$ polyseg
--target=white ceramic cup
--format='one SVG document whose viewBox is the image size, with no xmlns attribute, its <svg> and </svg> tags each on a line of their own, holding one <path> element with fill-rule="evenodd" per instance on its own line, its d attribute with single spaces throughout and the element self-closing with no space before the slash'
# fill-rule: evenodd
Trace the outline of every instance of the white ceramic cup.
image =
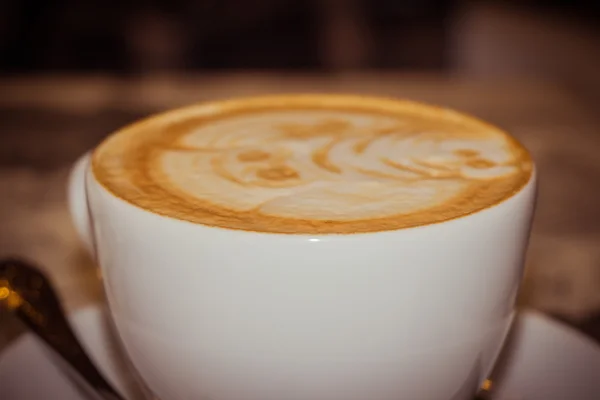
<svg viewBox="0 0 600 400">
<path fill-rule="evenodd" d="M 512 322 L 515 299 L 521 277 L 534 205 L 535 174 L 523 189 L 503 202 L 485 210 L 445 222 L 395 231 L 342 235 L 304 235 L 260 233 L 199 225 L 155 214 L 118 199 L 98 183 L 89 167 L 89 156 L 84 156 L 72 171 L 69 195 L 75 225 L 100 265 L 110 313 L 125 350 L 138 374 L 159 400 L 470 400 L 492 367 Z"/>
</svg>

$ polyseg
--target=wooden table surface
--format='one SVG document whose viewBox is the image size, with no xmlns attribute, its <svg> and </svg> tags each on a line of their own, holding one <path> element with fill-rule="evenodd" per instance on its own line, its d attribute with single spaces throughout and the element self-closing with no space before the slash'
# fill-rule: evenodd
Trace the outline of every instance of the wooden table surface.
<svg viewBox="0 0 600 400">
<path fill-rule="evenodd" d="M 527 270 L 521 295 L 521 304 L 550 313 L 580 327 L 600 339 L 599 324 L 586 324 L 600 314 L 600 138 L 598 110 L 575 93 L 553 83 L 526 81 L 469 81 L 443 76 L 386 74 L 380 73 L 327 76 L 247 74 L 197 76 L 158 76 L 130 79 L 101 76 L 47 76 L 0 79 L 0 257 L 10 254 L 27 257 L 43 266 L 58 285 L 68 309 L 75 310 L 98 299 L 101 292 L 95 269 L 81 248 L 70 223 L 65 201 L 65 182 L 69 167 L 77 157 L 118 127 L 153 112 L 203 100 L 262 93 L 293 92 L 349 92 L 402 97 L 444 105 L 468 112 L 508 129 L 532 151 L 540 174 L 538 205 L 527 263 Z M 18 332 L 7 316 L 0 316 L 0 347 Z"/>
</svg>

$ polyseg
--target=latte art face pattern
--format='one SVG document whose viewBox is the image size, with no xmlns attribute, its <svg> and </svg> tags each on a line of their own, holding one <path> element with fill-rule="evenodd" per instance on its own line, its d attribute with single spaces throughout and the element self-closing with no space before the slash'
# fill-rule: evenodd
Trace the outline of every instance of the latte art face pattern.
<svg viewBox="0 0 600 400">
<path fill-rule="evenodd" d="M 292 96 L 281 98 L 256 98 L 181 110 L 145 121 L 116 134 L 99 147 L 94 156 L 94 172 L 101 183 L 118 196 L 150 211 L 195 222 L 227 228 L 286 233 L 351 233 L 395 229 L 437 222 L 472 213 L 501 201 L 522 187 L 530 177 L 531 162 L 525 151 L 509 136 L 493 127 L 453 112 L 414 103 L 346 96 Z"/>
<path fill-rule="evenodd" d="M 439 138 L 439 131 L 411 130 L 410 122 L 366 114 L 304 110 L 239 116 L 192 130 L 180 139 L 173 148 L 165 147 L 157 158 L 155 179 L 168 181 L 171 189 L 199 199 L 213 202 L 228 209 L 243 211 L 256 210 L 268 215 L 342 221 L 355 218 L 375 218 L 427 208 L 447 200 L 467 188 L 471 181 L 495 179 L 516 172 L 517 166 L 502 138 L 469 137 Z"/>
</svg>

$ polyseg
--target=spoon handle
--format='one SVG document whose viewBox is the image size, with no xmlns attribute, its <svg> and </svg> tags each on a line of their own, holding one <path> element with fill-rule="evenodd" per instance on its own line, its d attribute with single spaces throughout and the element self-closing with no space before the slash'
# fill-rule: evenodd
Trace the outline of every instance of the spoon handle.
<svg viewBox="0 0 600 400">
<path fill-rule="evenodd" d="M 57 295 L 52 287 L 51 283 L 39 269 L 29 263 L 15 259 L 0 260 L 0 303 L 17 317 L 35 334 L 59 355 L 91 388 L 102 400 L 124 400 L 106 380 L 87 355 L 71 328 Z"/>
</svg>

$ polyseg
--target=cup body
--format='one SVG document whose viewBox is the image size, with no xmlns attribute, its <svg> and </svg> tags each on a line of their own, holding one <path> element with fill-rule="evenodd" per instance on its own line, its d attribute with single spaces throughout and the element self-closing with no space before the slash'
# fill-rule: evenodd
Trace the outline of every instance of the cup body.
<svg viewBox="0 0 600 400">
<path fill-rule="evenodd" d="M 165 400 L 327 400 L 470 399 L 490 370 L 510 326 L 522 270 L 534 206 L 535 174 L 524 188 L 510 198 L 490 208 L 446 222 L 395 231 L 341 235 L 298 235 L 263 233 L 205 226 L 158 215 L 134 206 L 114 196 L 93 177 L 87 157 L 82 159 L 72 175 L 70 199 L 76 224 L 94 252 L 101 269 L 110 315 L 130 361 L 144 382 L 157 398 Z"/>
</svg>

